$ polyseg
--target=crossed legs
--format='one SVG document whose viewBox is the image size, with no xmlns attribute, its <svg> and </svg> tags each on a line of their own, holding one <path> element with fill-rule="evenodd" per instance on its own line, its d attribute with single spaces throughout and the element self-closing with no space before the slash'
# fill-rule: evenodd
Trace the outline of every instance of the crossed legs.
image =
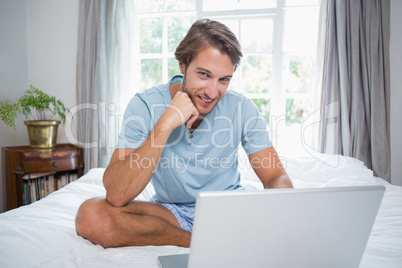
<svg viewBox="0 0 402 268">
<path fill-rule="evenodd" d="M 180 225 L 176 218 L 170 210 L 159 204 L 139 201 L 133 201 L 122 207 L 115 207 L 111 205 L 103 198 L 94 198 L 84 202 L 80 207 L 75 220 L 77 234 L 91 241 L 104 247 L 140 246 L 153 245 L 174 245 L 184 247 L 190 247 L 191 233 L 181 229 Z"/>
</svg>

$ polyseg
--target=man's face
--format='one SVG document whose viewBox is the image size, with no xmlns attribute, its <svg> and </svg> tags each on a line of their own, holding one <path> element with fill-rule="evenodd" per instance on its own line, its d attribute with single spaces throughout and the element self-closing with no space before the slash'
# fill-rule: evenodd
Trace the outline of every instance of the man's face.
<svg viewBox="0 0 402 268">
<path fill-rule="evenodd" d="M 182 84 L 183 91 L 187 93 L 195 106 L 198 110 L 201 116 L 204 116 L 211 112 L 218 102 L 224 95 L 229 85 L 230 79 L 232 78 L 234 70 L 234 66 L 228 55 L 222 53 L 217 49 L 213 47 L 208 47 L 200 52 L 197 57 L 192 60 L 188 66 L 186 66 L 180 62 L 180 69 L 184 74 L 184 78 Z"/>
</svg>

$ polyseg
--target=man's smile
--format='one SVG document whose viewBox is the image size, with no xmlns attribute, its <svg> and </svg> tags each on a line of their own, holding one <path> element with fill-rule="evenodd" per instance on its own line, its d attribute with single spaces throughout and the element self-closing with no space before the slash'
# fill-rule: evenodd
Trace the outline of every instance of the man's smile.
<svg viewBox="0 0 402 268">
<path fill-rule="evenodd" d="M 207 103 L 210 103 L 214 100 L 212 99 L 207 99 L 200 96 L 198 97 L 203 101 Z"/>
</svg>

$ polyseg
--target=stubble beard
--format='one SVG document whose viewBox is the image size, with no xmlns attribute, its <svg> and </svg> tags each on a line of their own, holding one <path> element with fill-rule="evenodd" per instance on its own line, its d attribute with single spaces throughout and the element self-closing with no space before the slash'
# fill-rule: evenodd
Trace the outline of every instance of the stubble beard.
<svg viewBox="0 0 402 268">
<path fill-rule="evenodd" d="M 195 99 L 196 97 L 192 95 L 190 91 L 187 87 L 187 84 L 186 75 L 184 74 L 182 82 L 182 92 L 188 93 L 187 94 L 191 100 L 194 106 L 195 106 L 199 113 L 199 118 L 203 118 L 208 114 L 215 108 L 216 104 L 212 107 L 212 109 L 206 113 L 202 113 L 198 107 Z"/>
<path fill-rule="evenodd" d="M 200 109 L 199 109 L 195 100 L 195 98 L 191 93 L 187 87 L 187 82 L 185 74 L 183 77 L 182 84 L 182 91 L 186 93 L 189 97 L 193 104 L 196 108 L 199 113 L 199 117 L 201 118 L 205 117 L 208 113 L 201 113 Z"/>
</svg>

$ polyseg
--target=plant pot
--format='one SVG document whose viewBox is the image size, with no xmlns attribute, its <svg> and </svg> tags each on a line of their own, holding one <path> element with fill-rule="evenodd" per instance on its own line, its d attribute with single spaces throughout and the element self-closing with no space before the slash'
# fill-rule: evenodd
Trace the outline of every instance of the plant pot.
<svg viewBox="0 0 402 268">
<path fill-rule="evenodd" d="M 34 120 L 32 121 L 24 121 L 24 123 L 27 127 L 31 150 L 36 152 L 45 153 L 53 151 L 55 149 L 57 142 L 57 132 L 60 121 L 56 120 L 48 121 L 44 121 Z"/>
</svg>

